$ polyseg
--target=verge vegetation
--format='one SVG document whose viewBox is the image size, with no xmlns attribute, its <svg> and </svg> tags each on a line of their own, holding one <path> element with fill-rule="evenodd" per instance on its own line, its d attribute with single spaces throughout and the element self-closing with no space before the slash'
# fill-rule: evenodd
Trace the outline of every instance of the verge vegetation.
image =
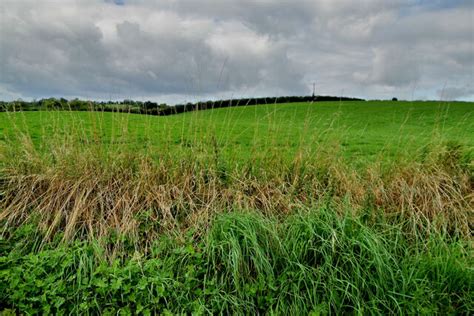
<svg viewBox="0 0 474 316">
<path fill-rule="evenodd" d="M 0 244 L 0 301 L 5 311 L 28 313 L 241 313 L 305 314 L 376 313 L 469 314 L 474 308 L 472 249 L 474 186 L 472 157 L 473 105 L 469 103 L 440 104 L 379 102 L 337 103 L 278 105 L 232 108 L 190 113 L 164 118 L 115 113 L 32 112 L 0 113 L 5 130 L 1 139 L 0 214 L 2 233 Z"/>
</svg>

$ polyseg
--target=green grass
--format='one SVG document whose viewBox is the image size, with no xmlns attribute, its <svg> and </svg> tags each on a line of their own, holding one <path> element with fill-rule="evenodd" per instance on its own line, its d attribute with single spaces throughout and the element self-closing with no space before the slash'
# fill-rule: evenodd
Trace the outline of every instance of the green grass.
<svg viewBox="0 0 474 316">
<path fill-rule="evenodd" d="M 372 101 L 370 102 L 325 102 L 317 103 L 262 105 L 202 111 L 167 117 L 103 113 L 77 112 L 40 112 L 0 113 L 0 127 L 5 134 L 18 132 L 11 125 L 15 125 L 22 130 L 26 130 L 36 144 L 53 135 L 78 129 L 89 137 L 93 134 L 99 137 L 101 142 L 153 151 L 173 150 L 184 145 L 195 146 L 204 142 L 206 147 L 214 141 L 228 159 L 235 158 L 249 158 L 257 151 L 277 148 L 282 155 L 292 155 L 303 148 L 327 150 L 329 146 L 351 160 L 375 159 L 381 156 L 390 157 L 405 154 L 412 156 L 427 144 L 434 142 L 451 141 L 469 148 L 474 147 L 474 104 L 465 102 L 404 102 Z"/>
<path fill-rule="evenodd" d="M 362 219 L 348 215 L 341 219 L 328 209 L 301 211 L 282 222 L 274 218 L 267 218 L 252 212 L 237 212 L 219 216 L 207 234 L 195 239 L 189 234 L 179 237 L 165 236 L 156 240 L 148 257 L 137 254 L 108 261 L 103 256 L 103 248 L 97 243 L 77 242 L 68 246 L 51 244 L 39 251 L 34 251 L 34 228 L 25 226 L 13 236 L 9 244 L 14 248 L 2 254 L 0 280 L 2 305 L 27 313 L 143 313 L 248 314 L 265 313 L 282 315 L 295 314 L 337 314 L 346 313 L 379 314 L 468 314 L 474 307 L 474 275 L 472 263 L 472 250 L 468 244 L 434 232 L 427 238 L 411 241 L 398 227 L 384 223 L 368 224 Z"/>
<path fill-rule="evenodd" d="M 0 113 L 0 312 L 27 314 L 154 314 L 273 314 L 277 315 L 374 314 L 471 314 L 474 309 L 474 276 L 472 230 L 473 188 L 474 102 L 386 102 L 372 101 L 264 105 L 201 111 L 166 117 L 94 112 L 51 111 Z"/>
</svg>

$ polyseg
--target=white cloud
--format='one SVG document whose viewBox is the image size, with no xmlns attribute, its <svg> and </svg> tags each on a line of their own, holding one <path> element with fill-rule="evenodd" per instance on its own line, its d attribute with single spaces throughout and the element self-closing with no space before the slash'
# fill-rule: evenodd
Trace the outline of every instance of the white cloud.
<svg viewBox="0 0 474 316">
<path fill-rule="evenodd" d="M 123 5 L 116 5 L 117 1 L 85 0 L 38 1 L 30 0 L 3 0 L 0 5 L 0 98 L 24 97 L 73 96 L 97 98 L 108 98 L 111 94 L 118 98 L 148 98 L 180 101 L 195 98 L 310 93 L 311 82 L 316 81 L 319 94 L 341 94 L 377 98 L 398 95 L 410 95 L 409 90 L 415 87 L 432 98 L 437 98 L 443 86 L 450 86 L 452 98 L 473 98 L 471 86 L 473 79 L 473 5 L 467 1 L 438 2 L 422 5 L 410 0 L 392 1 L 367 0 L 359 1 L 326 0 L 322 1 L 304 0 L 285 1 L 253 0 L 204 0 L 122 1 Z"/>
<path fill-rule="evenodd" d="M 474 96 L 474 87 L 470 84 L 462 86 L 454 87 L 456 86 L 445 87 L 442 89 L 437 90 L 437 94 L 440 100 L 455 100 L 465 98 L 473 98 Z"/>
<path fill-rule="evenodd" d="M 403 49 L 396 46 L 388 46 L 386 47 L 374 49 L 374 55 L 372 59 L 372 69 L 365 75 L 362 73 L 354 72 L 354 79 L 362 83 L 375 85 L 392 87 L 407 86 L 419 80 L 421 75 L 419 70 L 420 58 L 417 54 L 416 51 Z"/>
</svg>

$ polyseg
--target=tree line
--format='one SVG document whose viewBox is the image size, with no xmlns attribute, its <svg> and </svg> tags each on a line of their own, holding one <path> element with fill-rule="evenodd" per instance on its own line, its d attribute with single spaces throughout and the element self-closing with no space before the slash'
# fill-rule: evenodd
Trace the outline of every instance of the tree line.
<svg viewBox="0 0 474 316">
<path fill-rule="evenodd" d="M 78 99 L 68 100 L 64 98 L 51 98 L 29 101 L 20 100 L 10 101 L 0 101 L 0 112 L 11 111 L 67 110 L 78 111 L 92 111 L 119 112 L 140 114 L 159 115 L 164 116 L 199 110 L 222 108 L 237 106 L 250 106 L 254 105 L 303 102 L 342 101 L 365 101 L 364 99 L 347 97 L 327 96 L 282 96 L 278 97 L 245 98 L 237 99 L 230 99 L 214 101 L 202 101 L 194 103 L 189 102 L 185 104 L 169 105 L 165 103 L 160 103 L 149 101 L 137 101 L 126 99 L 122 101 L 98 101 L 82 100 Z"/>
</svg>

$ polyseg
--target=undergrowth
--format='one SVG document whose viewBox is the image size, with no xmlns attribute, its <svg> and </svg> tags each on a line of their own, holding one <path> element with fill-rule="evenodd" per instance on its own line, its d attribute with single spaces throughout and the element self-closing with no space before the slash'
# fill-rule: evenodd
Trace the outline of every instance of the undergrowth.
<svg viewBox="0 0 474 316">
<path fill-rule="evenodd" d="M 299 146 L 285 149 L 276 145 L 275 139 L 265 139 L 265 146 L 255 140 L 251 155 L 236 157 L 228 154 L 232 147 L 210 131 L 202 137 L 185 137 L 171 147 L 172 139 L 165 139 L 161 147 L 152 147 L 128 136 L 105 142 L 99 121 L 95 127 L 87 134 L 79 127 L 45 135 L 38 143 L 20 130 L 12 132 L 0 142 L 0 305 L 5 312 L 33 314 L 41 313 L 88 314 L 104 313 L 221 314 L 471 314 L 474 309 L 474 282 L 472 233 L 474 225 L 474 182 L 471 150 L 453 142 L 433 141 L 411 154 L 355 163 L 340 153 L 340 143 L 329 139 L 325 142 L 301 142 Z"/>
<path fill-rule="evenodd" d="M 105 256 L 104 243 L 78 240 L 68 244 L 54 241 L 38 249 L 35 225 L 24 225 L 11 236 L 9 241 L 2 240 L 0 295 L 3 307 L 27 313 L 138 313 L 255 314 L 259 313 L 280 314 L 339 314 L 344 313 L 401 314 L 411 313 L 418 314 L 448 313 L 467 314 L 474 309 L 472 247 L 467 242 L 436 232 L 415 240 L 403 233 L 401 227 L 383 222 L 367 224 L 364 219 L 347 214 L 341 218 L 328 208 L 301 211 L 288 217 L 283 221 L 253 212 L 234 212 L 218 216 L 207 233 L 197 237 L 190 232 L 177 235 L 165 234 L 155 240 L 147 254 L 129 251 L 127 256 L 118 256 L 112 259 Z"/>
</svg>

